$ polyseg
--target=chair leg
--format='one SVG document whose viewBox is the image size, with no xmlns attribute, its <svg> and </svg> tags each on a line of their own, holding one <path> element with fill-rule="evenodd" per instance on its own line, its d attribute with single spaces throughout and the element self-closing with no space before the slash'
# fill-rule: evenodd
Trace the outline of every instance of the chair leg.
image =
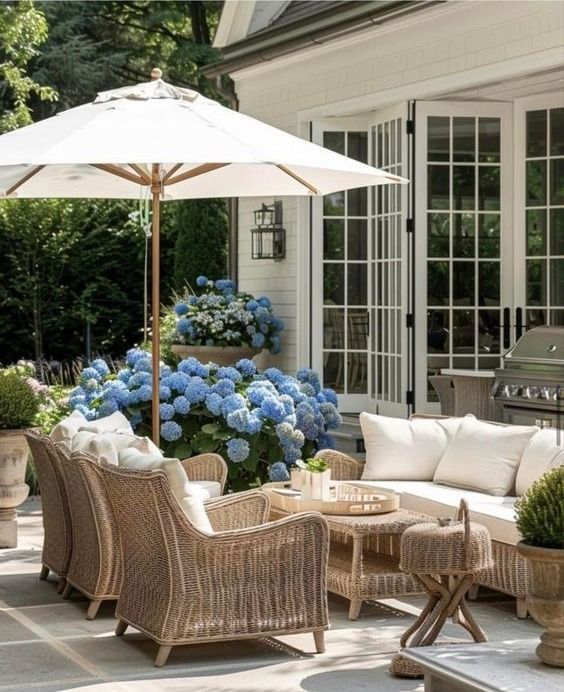
<svg viewBox="0 0 564 692">
<path fill-rule="evenodd" d="M 472 586 L 468 592 L 467 597 L 470 600 L 476 600 L 478 596 L 480 585 L 476 583 L 472 585 Z"/>
<path fill-rule="evenodd" d="M 123 620 L 120 619 L 116 627 L 115 632 L 116 636 L 122 636 L 126 631 L 128 627 L 128 623 L 127 623 Z"/>
<path fill-rule="evenodd" d="M 320 631 L 314 631 L 313 634 L 315 644 L 316 652 L 319 653 L 325 653 L 325 647 L 324 636 L 325 632 L 322 630 Z"/>
<path fill-rule="evenodd" d="M 66 582 L 65 586 L 62 592 L 62 598 L 65 599 L 69 599 L 73 590 L 73 586 L 68 582 Z"/>
<path fill-rule="evenodd" d="M 348 620 L 357 620 L 359 616 L 361 608 L 363 601 L 359 599 L 359 600 L 354 599 L 350 601 L 348 616 Z"/>
<path fill-rule="evenodd" d="M 169 656 L 172 646 L 166 645 L 160 645 L 155 660 L 155 667 L 162 667 L 166 662 Z"/>
<path fill-rule="evenodd" d="M 57 593 L 61 595 L 64 590 L 66 585 L 66 579 L 64 578 L 60 578 L 60 579 L 57 586 Z"/>
<path fill-rule="evenodd" d="M 87 611 L 86 620 L 92 620 L 95 618 L 101 604 L 103 600 L 91 600 Z"/>
<path fill-rule="evenodd" d="M 516 598 L 516 604 L 517 618 L 522 619 L 526 619 L 528 615 L 528 610 L 526 600 L 523 596 L 522 598 Z"/>
<path fill-rule="evenodd" d="M 46 580 L 48 576 L 50 571 L 48 567 L 44 565 L 42 565 L 40 574 L 39 579 L 42 580 Z"/>
</svg>

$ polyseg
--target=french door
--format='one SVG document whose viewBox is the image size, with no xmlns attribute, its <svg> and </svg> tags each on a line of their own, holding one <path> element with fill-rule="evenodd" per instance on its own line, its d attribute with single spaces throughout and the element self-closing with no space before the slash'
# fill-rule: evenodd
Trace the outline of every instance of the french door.
<svg viewBox="0 0 564 692">
<path fill-rule="evenodd" d="M 514 313 L 513 297 L 512 106 L 502 103 L 436 102 L 416 103 L 416 158 L 417 166 L 415 235 L 416 337 L 416 410 L 438 410 L 437 397 L 427 378 L 445 368 L 492 369 L 499 366 L 501 355 L 513 337 L 510 331 Z"/>
<path fill-rule="evenodd" d="M 525 329 L 544 324 L 564 326 L 564 94 L 554 94 L 519 100 L 515 104 L 515 289 L 517 311 L 516 330 L 517 337 Z"/>
<path fill-rule="evenodd" d="M 334 388 L 338 394 L 340 407 L 344 412 L 375 411 L 388 415 L 404 416 L 408 413 L 407 396 L 409 359 L 407 325 L 408 288 L 406 215 L 408 186 L 385 185 L 336 193 L 313 201 L 312 236 L 312 340 L 313 366 L 322 373 L 324 385 Z M 406 127 L 407 103 L 365 119 L 335 119 L 315 123 L 312 140 L 328 148 L 399 175 L 407 176 L 407 142 Z"/>
</svg>

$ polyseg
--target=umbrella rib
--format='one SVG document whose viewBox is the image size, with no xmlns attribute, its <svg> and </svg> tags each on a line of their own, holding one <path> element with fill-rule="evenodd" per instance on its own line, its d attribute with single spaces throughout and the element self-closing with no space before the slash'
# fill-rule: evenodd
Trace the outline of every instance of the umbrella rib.
<svg viewBox="0 0 564 692">
<path fill-rule="evenodd" d="M 131 182 L 141 185 L 145 185 L 147 184 L 143 178 L 120 167 L 120 166 L 112 164 L 90 164 L 92 167 L 97 168 L 103 171 L 111 174 L 125 179 Z"/>
<path fill-rule="evenodd" d="M 203 164 L 195 168 L 180 174 L 164 180 L 164 185 L 173 185 L 182 181 L 196 177 L 229 165 L 228 163 L 209 163 L 207 164 Z"/>
<path fill-rule="evenodd" d="M 17 190 L 31 178 L 41 171 L 45 167 L 44 165 L 40 165 L 35 167 L 31 170 L 26 173 L 23 177 L 6 190 L 5 195 L 7 197 Z"/>
<path fill-rule="evenodd" d="M 174 165 L 170 168 L 170 169 L 165 175 L 163 179 L 163 183 L 166 185 L 168 180 L 185 164 L 182 163 L 178 163 Z"/>
<path fill-rule="evenodd" d="M 152 184 L 151 177 L 149 173 L 145 168 L 140 165 L 130 163 L 129 166 L 144 180 L 145 184 L 150 186 Z"/>
<path fill-rule="evenodd" d="M 288 168 L 282 164 L 275 164 L 277 168 L 281 170 L 287 175 L 291 177 L 298 182 L 307 188 L 311 192 L 314 194 L 319 194 L 319 190 Z"/>
</svg>

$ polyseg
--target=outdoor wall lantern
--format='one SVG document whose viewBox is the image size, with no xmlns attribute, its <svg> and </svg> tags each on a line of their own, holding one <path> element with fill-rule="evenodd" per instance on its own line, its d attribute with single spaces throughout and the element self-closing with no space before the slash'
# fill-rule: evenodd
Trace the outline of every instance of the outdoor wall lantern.
<svg viewBox="0 0 564 692">
<path fill-rule="evenodd" d="M 252 259 L 267 259 L 280 260 L 285 257 L 285 230 L 282 226 L 282 201 L 277 201 L 270 205 L 263 204 L 261 208 L 254 211 L 255 228 L 251 229 L 252 247 Z"/>
</svg>

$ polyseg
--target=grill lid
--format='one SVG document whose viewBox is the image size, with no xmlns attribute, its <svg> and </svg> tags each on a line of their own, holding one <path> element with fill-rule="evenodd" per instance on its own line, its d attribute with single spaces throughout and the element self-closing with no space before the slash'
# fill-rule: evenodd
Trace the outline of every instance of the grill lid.
<svg viewBox="0 0 564 692">
<path fill-rule="evenodd" d="M 526 332 L 510 350 L 505 354 L 504 359 L 506 367 L 514 367 L 519 364 L 543 364 L 564 367 L 564 327 L 541 326 L 533 328 Z"/>
</svg>

